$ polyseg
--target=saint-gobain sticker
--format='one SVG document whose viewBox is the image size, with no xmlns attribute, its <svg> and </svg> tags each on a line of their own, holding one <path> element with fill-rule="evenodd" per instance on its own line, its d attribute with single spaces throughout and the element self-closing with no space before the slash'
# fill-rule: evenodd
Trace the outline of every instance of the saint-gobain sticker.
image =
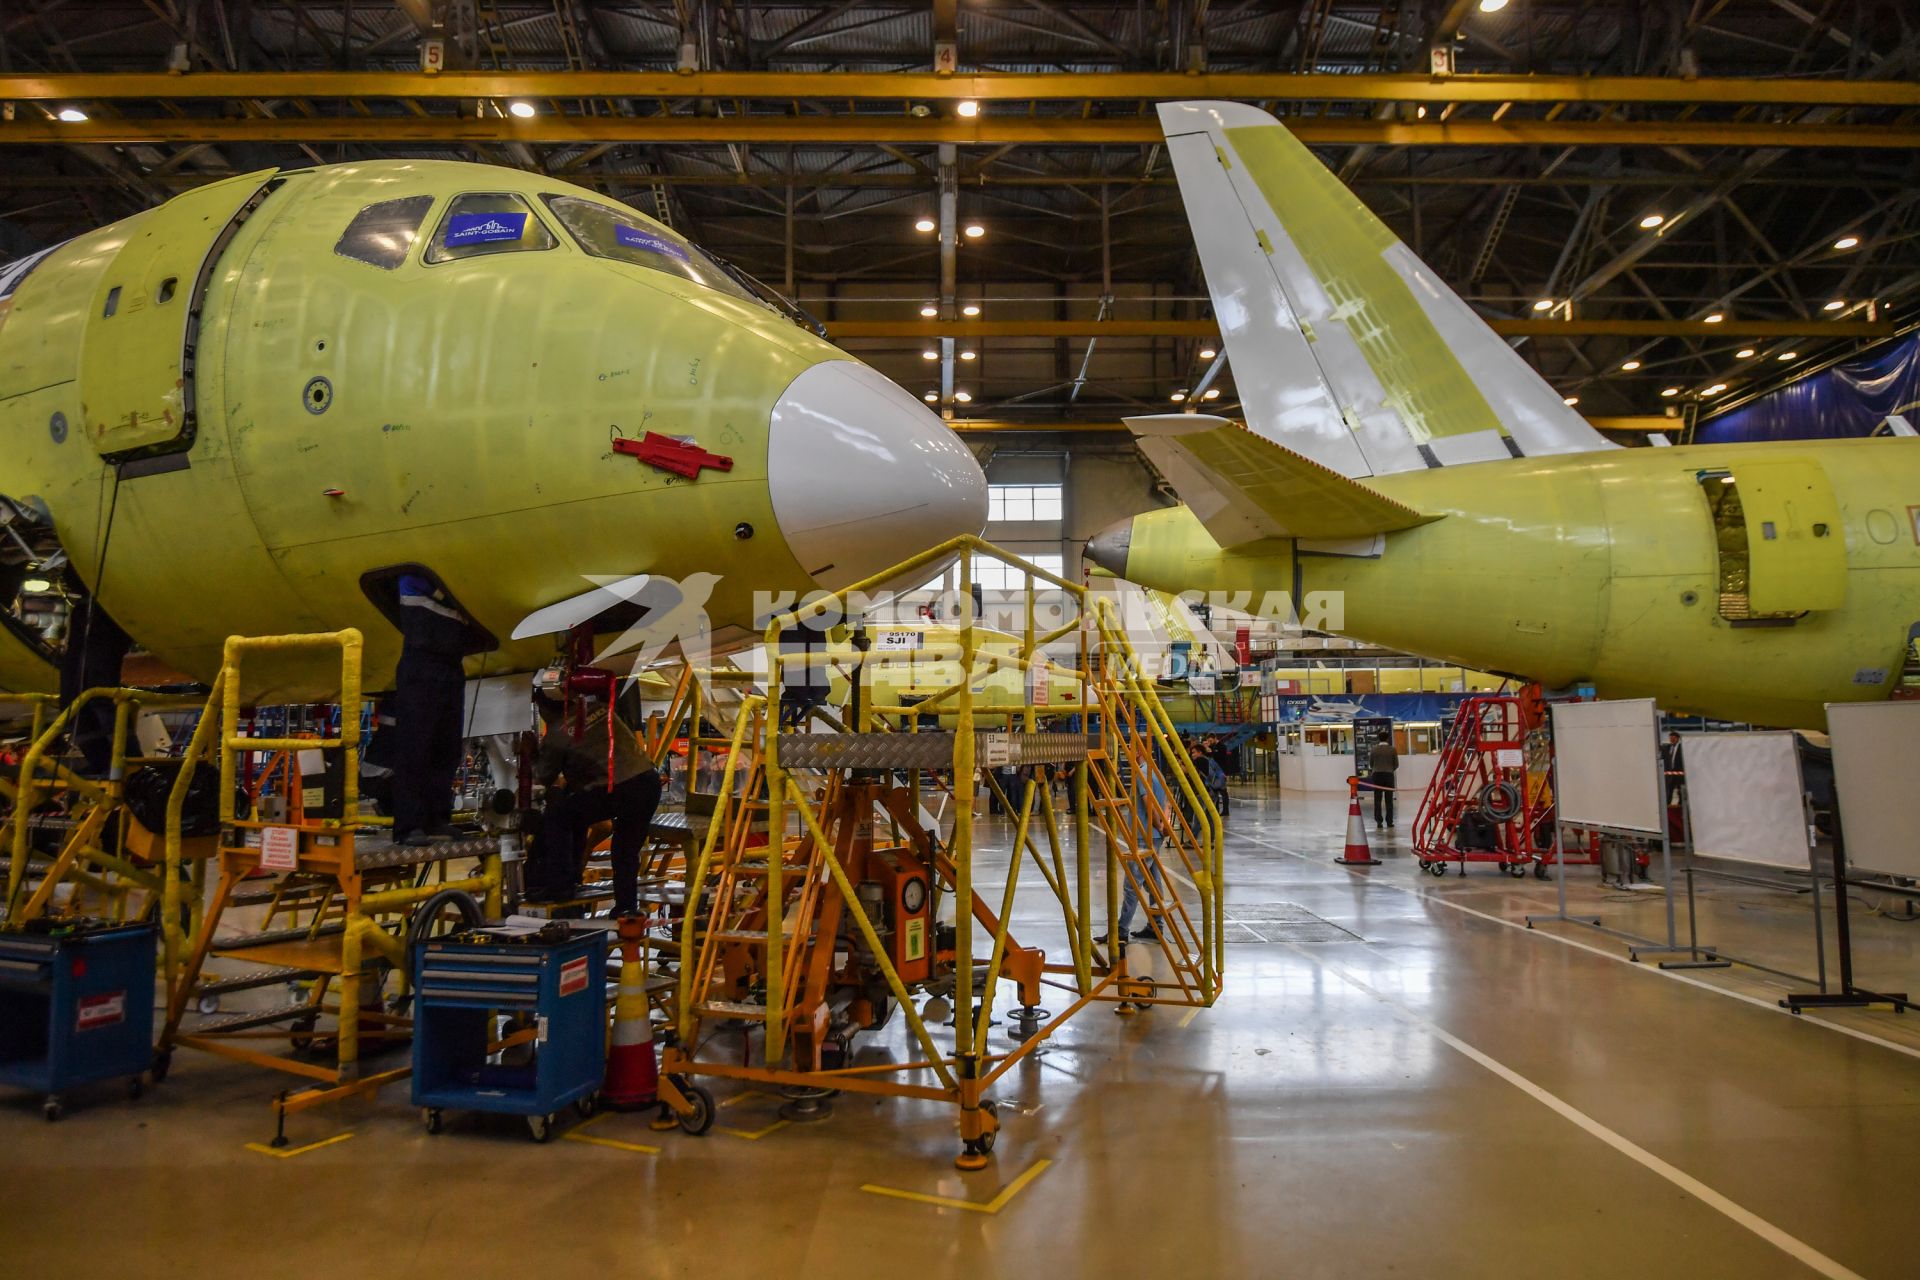
<svg viewBox="0 0 1920 1280">
<path fill-rule="evenodd" d="M 645 230 L 623 224 L 615 224 L 616 241 L 623 246 L 638 248 L 669 256 L 684 262 L 689 260 L 686 252 L 671 240 Z"/>
<path fill-rule="evenodd" d="M 445 243 L 450 247 L 519 239 L 523 236 L 528 214 L 522 213 L 455 214 L 451 217 Z"/>
<path fill-rule="evenodd" d="M 84 1032 L 122 1023 L 125 1019 L 127 994 L 125 989 L 78 999 L 76 1006 L 76 1030 Z"/>
<path fill-rule="evenodd" d="M 584 956 L 565 962 L 560 971 L 558 985 L 558 993 L 562 998 L 585 989 L 588 983 L 588 959 Z"/>
</svg>

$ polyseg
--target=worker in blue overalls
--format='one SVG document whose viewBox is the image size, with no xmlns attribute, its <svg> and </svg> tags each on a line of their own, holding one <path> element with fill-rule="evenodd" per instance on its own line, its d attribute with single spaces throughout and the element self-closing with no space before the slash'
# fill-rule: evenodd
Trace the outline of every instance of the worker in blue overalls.
<svg viewBox="0 0 1920 1280">
<path fill-rule="evenodd" d="M 393 766 L 393 812 L 396 843 L 418 846 L 456 835 L 451 823 L 453 782 L 461 760 L 464 731 L 464 656 L 472 635 L 472 622 L 425 574 L 406 573 L 399 578 L 399 617 L 403 643 L 391 705 L 396 739 Z"/>
</svg>

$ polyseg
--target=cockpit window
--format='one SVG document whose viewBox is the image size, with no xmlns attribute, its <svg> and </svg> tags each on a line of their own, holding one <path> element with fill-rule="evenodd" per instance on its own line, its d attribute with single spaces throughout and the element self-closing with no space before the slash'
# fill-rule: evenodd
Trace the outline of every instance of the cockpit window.
<svg viewBox="0 0 1920 1280">
<path fill-rule="evenodd" d="M 667 229 L 646 225 L 636 214 L 577 197 L 564 195 L 545 195 L 548 206 L 587 253 L 662 271 L 744 300 L 759 301 L 702 251 Z"/>
<path fill-rule="evenodd" d="M 510 193 L 467 193 L 453 198 L 425 255 L 426 262 L 435 263 L 502 252 L 552 249 L 557 241 L 521 197 Z"/>
<path fill-rule="evenodd" d="M 402 265 L 433 202 L 433 197 L 424 195 L 385 200 L 366 206 L 352 220 L 335 246 L 336 254 L 389 270 L 395 269 Z"/>
</svg>

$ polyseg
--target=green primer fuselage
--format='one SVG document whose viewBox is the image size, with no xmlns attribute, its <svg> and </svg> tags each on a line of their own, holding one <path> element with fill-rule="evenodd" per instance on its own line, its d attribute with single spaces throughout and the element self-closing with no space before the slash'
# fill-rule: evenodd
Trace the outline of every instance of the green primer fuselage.
<svg viewBox="0 0 1920 1280">
<path fill-rule="evenodd" d="M 1920 502 L 1920 443 L 1907 438 L 1618 450 L 1438 468 L 1368 479 L 1366 485 L 1440 520 L 1386 536 L 1378 556 L 1328 555 L 1280 538 L 1223 550 L 1184 506 L 1151 512 L 1134 519 L 1125 576 L 1147 587 L 1213 592 L 1291 593 L 1304 613 L 1323 591 L 1340 594 L 1339 632 L 1371 643 L 1563 687 L 1590 680 L 1605 697 L 1653 697 L 1666 710 L 1785 727 L 1824 727 L 1826 702 L 1881 700 L 1899 683 L 1910 627 L 1920 620 L 1920 533 L 1909 506 Z M 1797 617 L 1735 623 L 1721 617 L 1719 548 L 1702 482 L 1728 470 L 1738 478 L 1756 529 L 1773 516 L 1755 551 L 1753 588 L 1784 599 Z M 1783 476 L 1794 477 L 1795 493 L 1784 501 L 1763 491 Z M 1766 561 L 1777 545 L 1787 558 Z"/>
<path fill-rule="evenodd" d="M 38 264 L 0 315 L 0 492 L 45 505 L 78 572 L 127 632 L 172 665 L 204 680 L 216 671 L 225 637 L 358 627 L 367 634 L 367 687 L 381 688 L 397 657 L 398 635 L 362 590 L 361 574 L 410 562 L 428 565 L 501 646 L 470 661 L 470 671 L 522 669 L 546 660 L 553 641 L 505 639 L 530 609 L 591 589 L 587 575 L 720 573 L 708 610 L 716 625 L 750 622 L 754 589 L 806 591 L 815 585 L 783 541 L 770 508 L 766 470 L 769 412 L 784 388 L 811 364 L 850 357 L 765 306 L 659 271 L 583 253 L 540 201 L 546 192 L 605 198 L 533 173 L 448 162 L 371 162 L 230 179 L 72 240 Z M 433 196 L 419 239 L 426 241 L 456 193 L 519 192 L 554 232 L 555 247 L 426 264 L 418 242 L 400 268 L 388 271 L 334 252 L 345 227 L 369 203 L 401 196 Z M 734 463 L 685 481 L 611 450 L 611 438 L 651 432 L 689 439 Z M 183 392 L 194 392 L 199 422 L 183 468 L 118 480 L 102 455 L 123 455 L 174 437 L 185 411 Z M 195 274 L 238 207 L 276 182 L 216 254 L 203 292 L 191 388 L 182 367 L 181 329 Z M 0 634 L 0 689 L 45 683 L 45 665 Z M 248 695 L 298 696 L 301 682 L 263 673 Z M 332 398 L 320 413 L 304 400 L 313 379 L 325 378 Z M 113 316 L 102 315 L 108 289 L 119 289 Z"/>
</svg>

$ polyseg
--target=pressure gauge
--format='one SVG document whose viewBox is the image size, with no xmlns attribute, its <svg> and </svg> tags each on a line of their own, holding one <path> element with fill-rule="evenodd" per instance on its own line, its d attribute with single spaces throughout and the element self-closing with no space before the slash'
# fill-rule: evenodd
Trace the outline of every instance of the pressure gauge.
<svg viewBox="0 0 1920 1280">
<path fill-rule="evenodd" d="M 906 881 L 902 889 L 902 908 L 909 913 L 917 913 L 924 907 L 927 897 L 926 883 L 922 879 L 914 878 Z"/>
</svg>

